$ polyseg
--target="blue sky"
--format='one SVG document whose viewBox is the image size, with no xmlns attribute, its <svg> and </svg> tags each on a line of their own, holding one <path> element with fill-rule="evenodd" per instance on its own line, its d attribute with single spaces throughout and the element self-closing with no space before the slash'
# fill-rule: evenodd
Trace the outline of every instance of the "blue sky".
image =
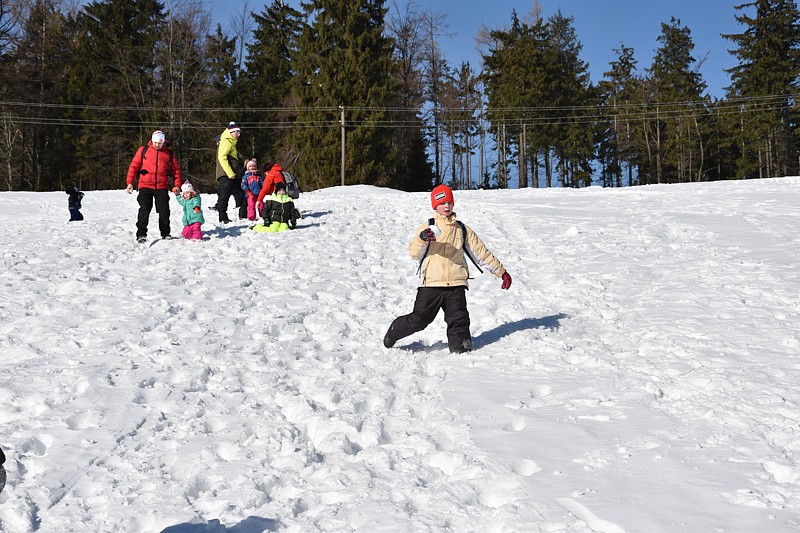
<svg viewBox="0 0 800 533">
<path fill-rule="evenodd" d="M 742 1 L 720 0 L 666 0 L 657 2 L 636 0 L 539 0 L 543 17 L 549 17 L 560 9 L 563 15 L 573 18 L 578 38 L 583 46 L 581 58 L 588 63 L 592 80 L 597 83 L 609 68 L 609 62 L 617 58 L 614 49 L 623 45 L 633 48 L 641 70 L 648 67 L 659 44 L 657 38 L 661 33 L 661 22 L 668 23 L 673 16 L 690 29 L 695 46 L 694 57 L 706 59 L 700 71 L 711 95 L 720 99 L 730 81 L 724 70 L 735 65 L 735 58 L 727 52 L 733 43 L 720 37 L 721 33 L 738 33 L 741 29 L 733 18 L 737 12 L 732 7 Z M 455 67 L 463 61 L 468 61 L 477 68 L 481 57 L 476 49 L 475 38 L 482 26 L 491 29 L 503 28 L 510 23 L 512 10 L 516 9 L 520 17 L 529 14 L 535 3 L 510 0 L 414 0 L 418 7 L 446 15 L 447 31 L 453 36 L 440 38 L 442 46 L 449 63 Z M 240 12 L 247 0 L 212 1 L 212 10 L 217 21 L 226 29 L 234 12 Z M 249 0 L 250 10 L 259 12 L 271 2 Z M 290 5 L 299 6 L 299 0 L 289 0 Z"/>
</svg>

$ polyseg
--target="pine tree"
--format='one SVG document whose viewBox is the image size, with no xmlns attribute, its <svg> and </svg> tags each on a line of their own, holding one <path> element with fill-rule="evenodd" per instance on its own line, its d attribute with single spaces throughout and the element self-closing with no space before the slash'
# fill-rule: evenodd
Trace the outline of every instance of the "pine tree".
<svg viewBox="0 0 800 533">
<path fill-rule="evenodd" d="M 610 63 L 611 69 L 604 73 L 604 78 L 598 85 L 603 113 L 602 132 L 599 137 L 599 158 L 602 165 L 601 178 L 604 185 L 619 187 L 623 185 L 623 173 L 627 174 L 627 186 L 633 185 L 633 171 L 637 157 L 636 145 L 635 141 L 638 122 L 635 118 L 636 102 L 634 98 L 640 81 L 636 74 L 637 64 L 633 49 L 623 45 L 614 50 L 618 58 Z"/>
<path fill-rule="evenodd" d="M 394 68 L 397 90 L 391 116 L 396 127 L 392 128 L 392 146 L 397 155 L 390 173 L 391 177 L 390 186 L 404 191 L 424 191 L 430 189 L 433 181 L 433 171 L 427 156 L 423 128 L 422 110 L 425 92 L 424 77 L 426 31 L 427 26 L 432 14 L 418 12 L 413 5 L 406 5 L 405 12 L 390 16 L 387 25 L 387 32 L 393 43 L 393 52 Z"/>
<path fill-rule="evenodd" d="M 479 77 L 472 69 L 468 63 L 462 63 L 458 69 L 446 80 L 445 100 L 448 110 L 443 122 L 451 142 L 452 163 L 451 168 L 451 181 L 453 186 L 459 189 L 472 189 L 479 180 L 475 179 L 472 175 L 472 158 L 475 154 L 476 143 L 475 138 L 478 131 L 479 115 L 481 104 L 480 99 L 481 95 Z"/>
<path fill-rule="evenodd" d="M 314 0 L 302 5 L 310 23 L 302 32 L 295 57 L 296 73 L 294 88 L 301 107 L 290 139 L 299 154 L 298 168 L 306 186 L 315 189 L 340 184 L 341 112 L 345 115 L 346 139 L 345 184 L 388 183 L 395 153 L 391 145 L 391 131 L 386 126 L 386 105 L 393 101 L 396 90 L 392 69 L 391 44 L 384 34 L 384 0 Z"/>
<path fill-rule="evenodd" d="M 91 2 L 78 17 L 79 40 L 75 49 L 77 65 L 71 70 L 70 93 L 74 99 L 88 106 L 80 117 L 88 123 L 77 136 L 77 175 L 87 181 L 96 180 L 95 185 L 100 188 L 115 188 L 119 186 L 136 148 L 145 143 L 154 129 L 160 126 L 163 116 L 161 110 L 161 89 L 156 82 L 156 52 L 165 19 L 163 4 L 154 0 L 106 0 Z"/>
<path fill-rule="evenodd" d="M 178 156 L 183 175 L 192 179 L 196 187 L 204 180 L 201 176 L 210 171 L 210 166 L 204 156 L 210 151 L 212 144 L 209 140 L 210 135 L 196 135 L 196 125 L 207 123 L 209 115 L 197 111 L 208 99 L 210 87 L 210 75 L 206 67 L 206 35 L 209 30 L 209 18 L 201 0 L 183 0 L 182 9 L 169 13 L 157 47 L 155 81 L 163 108 L 162 121 L 160 127 L 168 136 L 172 148 Z M 204 187 L 210 187 L 216 184 L 207 180 Z"/>
<path fill-rule="evenodd" d="M 551 139 L 554 151 L 557 156 L 562 184 L 570 187 L 589 186 L 592 172 L 590 162 L 593 158 L 595 131 L 587 110 L 594 103 L 589 81 L 588 66 L 579 56 L 582 46 L 577 38 L 572 17 L 564 17 L 559 11 L 547 20 L 549 38 L 545 57 L 547 73 L 545 94 L 547 105 L 556 110 L 557 115 L 551 119 L 555 134 Z"/>
<path fill-rule="evenodd" d="M 591 175 L 590 161 L 593 156 L 594 132 L 585 114 L 587 100 L 590 96 L 587 65 L 578 57 L 581 47 L 572 25 L 572 19 L 558 12 L 546 21 L 538 17 L 531 23 L 520 22 L 513 12 L 510 30 L 491 32 L 496 45 L 489 55 L 484 57 L 486 69 L 486 85 L 491 119 L 495 126 L 505 131 L 510 142 L 515 142 L 519 150 L 520 186 L 527 186 L 526 171 L 529 162 L 533 163 L 534 183 L 538 184 L 538 156 L 542 155 L 547 188 L 552 185 L 553 172 L 552 157 L 556 156 L 563 185 L 578 186 L 588 183 Z"/>
<path fill-rule="evenodd" d="M 507 30 L 495 30 L 490 33 L 491 46 L 488 54 L 483 54 L 484 68 L 483 79 L 488 102 L 487 113 L 496 135 L 500 151 L 498 184 L 502 188 L 507 187 L 508 166 L 515 160 L 514 146 L 520 155 L 520 185 L 525 187 L 525 170 L 528 160 L 536 160 L 539 153 L 544 155 L 547 174 L 547 186 L 550 186 L 549 143 L 549 118 L 543 107 L 545 100 L 545 58 L 548 35 L 544 19 L 537 18 L 530 24 L 519 20 L 515 10 L 511 12 L 511 27 Z M 527 123 L 533 125 L 529 133 Z M 528 150 L 520 148 L 523 144 Z"/>
<path fill-rule="evenodd" d="M 797 115 L 794 104 L 800 73 L 800 14 L 794 0 L 758 0 L 735 6 L 736 10 L 742 12 L 735 19 L 746 28 L 741 33 L 722 35 L 738 46 L 731 52 L 739 61 L 738 65 L 730 70 L 732 83 L 726 96 L 733 102 L 738 102 L 742 110 L 739 119 L 738 137 L 741 154 L 736 177 L 765 177 L 796 174 L 798 153 L 797 138 Z M 748 16 L 745 11 L 755 9 L 755 16 Z"/>
<path fill-rule="evenodd" d="M 57 3 L 51 0 L 38 0 L 29 4 L 27 10 L 20 14 L 20 31 L 12 47 L 2 59 L 3 85 L 8 94 L 2 100 L 19 100 L 21 95 L 32 105 L 18 106 L 3 118 L 4 140 L 15 140 L 11 144 L 4 146 L 8 161 L 5 169 L 9 176 L 7 182 L 8 188 L 23 188 L 27 190 L 48 190 L 61 187 L 62 180 L 67 179 L 74 163 L 69 140 L 74 131 L 63 125 L 63 114 L 54 105 L 67 103 L 64 99 L 69 63 L 66 44 L 71 41 L 68 21 L 57 9 Z"/>
<path fill-rule="evenodd" d="M 262 152 L 258 155 L 280 163 L 289 169 L 298 157 L 288 149 L 279 150 L 279 139 L 286 134 L 291 117 L 286 108 L 291 105 L 291 85 L 294 75 L 291 58 L 302 29 L 301 13 L 280 0 L 275 1 L 260 14 L 255 14 L 256 27 L 253 33 L 253 42 L 247 45 L 246 74 L 236 99 L 240 107 L 253 108 L 248 113 L 248 121 L 253 123 L 246 139 Z"/>
<path fill-rule="evenodd" d="M 651 155 L 650 171 L 656 183 L 694 181 L 701 179 L 704 173 L 705 153 L 704 149 L 705 137 L 704 123 L 707 115 L 703 94 L 707 87 L 694 66 L 696 61 L 692 54 L 694 46 L 689 28 L 680 25 L 680 20 L 673 17 L 670 24 L 662 23 L 662 32 L 658 39 L 661 44 L 648 71 L 647 85 L 651 107 L 645 128 Z"/>
</svg>

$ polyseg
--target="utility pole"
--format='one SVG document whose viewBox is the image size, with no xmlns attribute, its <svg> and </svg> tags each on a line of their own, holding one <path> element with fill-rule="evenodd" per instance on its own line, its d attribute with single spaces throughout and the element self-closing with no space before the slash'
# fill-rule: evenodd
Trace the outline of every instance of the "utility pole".
<svg viewBox="0 0 800 533">
<path fill-rule="evenodd" d="M 346 148 L 345 119 L 344 106 L 339 106 L 341 113 L 341 159 L 341 185 L 344 186 L 345 184 L 345 172 Z"/>
</svg>

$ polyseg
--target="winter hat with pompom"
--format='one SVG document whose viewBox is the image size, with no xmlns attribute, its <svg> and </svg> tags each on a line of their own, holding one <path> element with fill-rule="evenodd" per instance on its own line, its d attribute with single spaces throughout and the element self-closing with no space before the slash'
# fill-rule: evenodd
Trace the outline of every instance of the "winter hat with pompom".
<svg viewBox="0 0 800 533">
<path fill-rule="evenodd" d="M 191 183 L 187 182 L 184 182 L 181 187 L 181 191 L 185 193 L 186 192 L 197 193 Z"/>
</svg>

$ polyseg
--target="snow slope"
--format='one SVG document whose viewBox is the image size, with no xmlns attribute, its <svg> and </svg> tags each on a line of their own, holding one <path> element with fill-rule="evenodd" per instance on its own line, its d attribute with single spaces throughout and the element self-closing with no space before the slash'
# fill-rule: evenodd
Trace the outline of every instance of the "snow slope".
<svg viewBox="0 0 800 533">
<path fill-rule="evenodd" d="M 245 221 L 218 228 L 211 194 L 204 196 L 206 242 L 171 240 L 141 246 L 134 242 L 136 198 L 121 191 L 86 192 L 83 222 L 69 223 L 65 193 L 0 193 L 0 445 L 7 453 L 8 484 L 0 495 L 0 530 L 7 532 L 379 532 L 494 532 L 797 531 L 800 527 L 800 301 L 800 178 L 618 189 L 477 191 L 455 192 L 458 217 L 474 228 L 514 277 L 510 291 L 500 291 L 500 279 L 476 273 L 468 294 L 475 351 L 461 355 L 448 354 L 442 319 L 388 351 L 380 342 L 392 318 L 411 311 L 417 279 L 406 246 L 416 225 L 431 216 L 428 194 L 356 186 L 305 193 L 297 203 L 305 215 L 296 231 L 255 235 Z M 173 235 L 180 234 L 180 210 L 172 201 Z M 149 234 L 158 234 L 154 213 Z"/>
</svg>

